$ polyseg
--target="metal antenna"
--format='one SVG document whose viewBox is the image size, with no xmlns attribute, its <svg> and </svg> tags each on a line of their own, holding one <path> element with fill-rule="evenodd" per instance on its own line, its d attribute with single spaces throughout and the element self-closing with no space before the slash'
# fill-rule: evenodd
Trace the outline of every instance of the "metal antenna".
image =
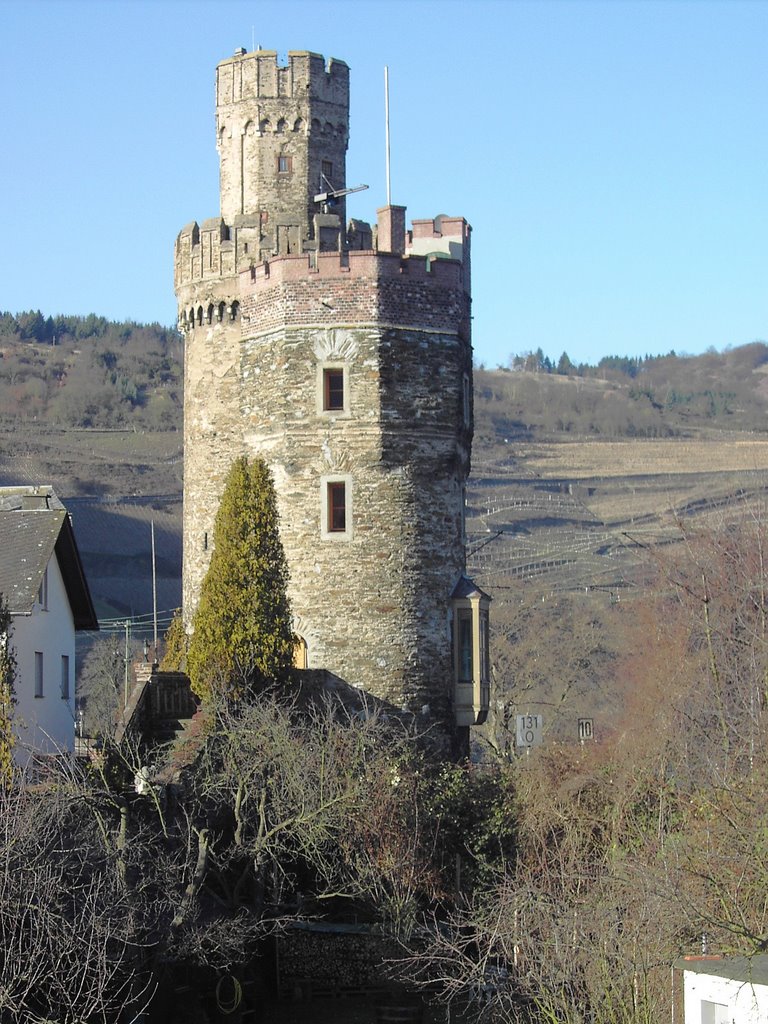
<svg viewBox="0 0 768 1024">
<path fill-rule="evenodd" d="M 384 72 L 385 94 L 385 132 L 386 154 L 386 188 L 387 206 L 391 205 L 390 154 L 390 129 L 389 106 L 389 85 L 388 66 L 384 66 Z"/>
</svg>

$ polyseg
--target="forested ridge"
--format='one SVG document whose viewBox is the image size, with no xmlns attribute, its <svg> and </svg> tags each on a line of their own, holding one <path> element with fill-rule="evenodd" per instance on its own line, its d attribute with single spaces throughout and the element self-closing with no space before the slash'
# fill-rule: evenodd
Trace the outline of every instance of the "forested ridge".
<svg viewBox="0 0 768 1024">
<path fill-rule="evenodd" d="M 110 321 L 94 314 L 83 317 L 58 315 L 45 317 L 39 310 L 14 314 L 0 312 L 0 416 L 5 423 L 21 422 L 63 427 L 123 428 L 156 431 L 179 429 L 181 422 L 183 345 L 178 331 L 160 325 Z"/>
<path fill-rule="evenodd" d="M 693 356 L 671 354 L 641 358 L 604 357 L 594 366 L 572 364 L 565 353 L 556 364 L 539 352 L 511 358 L 509 368 L 499 367 L 491 372 L 480 366 L 474 380 L 479 411 L 492 417 L 506 435 L 532 434 L 610 437 L 675 437 L 700 429 L 765 431 L 768 396 L 768 344 L 756 342 L 739 347 Z"/>
<path fill-rule="evenodd" d="M 768 396 L 768 344 L 758 342 L 696 356 L 671 353 L 639 357 L 605 356 L 594 365 L 573 363 L 564 351 L 556 361 L 539 350 L 510 356 L 508 366 L 488 370 L 480 363 L 476 373 L 476 400 L 479 414 L 491 417 L 507 435 L 538 433 L 614 437 L 671 437 L 699 428 L 765 431 Z M 154 324 L 110 321 L 100 316 L 44 315 L 40 310 L 0 314 L 0 418 L 7 422 L 19 421 L 65 427 L 124 428 L 152 431 L 179 430 L 182 416 L 183 339 L 176 329 Z"/>
</svg>

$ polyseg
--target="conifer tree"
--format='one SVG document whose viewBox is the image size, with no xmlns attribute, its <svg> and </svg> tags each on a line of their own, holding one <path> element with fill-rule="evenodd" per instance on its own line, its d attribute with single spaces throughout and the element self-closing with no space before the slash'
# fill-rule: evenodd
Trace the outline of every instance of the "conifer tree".
<svg viewBox="0 0 768 1024">
<path fill-rule="evenodd" d="M 193 689 L 205 701 L 219 688 L 234 696 L 289 678 L 292 664 L 294 641 L 287 593 L 288 571 L 278 527 L 278 514 L 272 477 L 264 461 L 242 457 L 233 464 L 226 482 L 214 528 L 214 548 L 208 572 L 202 585 L 187 657 L 187 666 Z"/>
<path fill-rule="evenodd" d="M 11 616 L 6 602 L 0 593 L 0 785 L 10 784 L 13 772 L 13 748 L 15 739 L 12 722 L 13 706 L 15 702 L 14 685 L 16 666 L 15 654 L 10 642 L 11 624 Z"/>
</svg>

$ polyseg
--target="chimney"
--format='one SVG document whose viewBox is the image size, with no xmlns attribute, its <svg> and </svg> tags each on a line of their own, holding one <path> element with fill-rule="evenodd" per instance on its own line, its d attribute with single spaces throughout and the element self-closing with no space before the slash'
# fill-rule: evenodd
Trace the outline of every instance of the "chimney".
<svg viewBox="0 0 768 1024">
<path fill-rule="evenodd" d="M 405 251 L 405 218 L 406 206 L 388 206 L 377 210 L 378 226 L 378 251 L 387 252 L 403 255 Z"/>
<path fill-rule="evenodd" d="M 33 491 L 22 494 L 21 511 L 38 510 L 47 510 L 50 508 L 49 501 L 49 495 L 47 491 L 41 492 L 37 487 Z"/>
</svg>

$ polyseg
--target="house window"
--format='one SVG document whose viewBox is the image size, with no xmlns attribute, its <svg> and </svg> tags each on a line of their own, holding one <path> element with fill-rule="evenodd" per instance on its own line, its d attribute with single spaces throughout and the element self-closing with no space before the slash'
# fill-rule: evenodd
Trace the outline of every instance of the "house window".
<svg viewBox="0 0 768 1024">
<path fill-rule="evenodd" d="M 346 528 L 346 484 L 342 482 L 330 482 L 327 486 L 328 490 L 327 511 L 327 526 L 328 532 L 344 532 Z"/>
<path fill-rule="evenodd" d="M 292 157 L 280 153 L 277 158 L 277 170 L 279 174 L 290 174 L 292 171 Z"/>
<path fill-rule="evenodd" d="M 321 536 L 323 540 L 348 541 L 352 539 L 352 477 L 346 474 L 321 478 Z"/>
<path fill-rule="evenodd" d="M 701 1024 L 731 1024 L 733 1016 L 726 1004 L 717 1003 L 707 1000 L 701 1000 Z"/>
<path fill-rule="evenodd" d="M 35 674 L 34 687 L 34 695 L 36 699 L 44 697 L 43 661 L 43 652 L 36 651 L 34 655 Z"/>
<path fill-rule="evenodd" d="M 70 693 L 70 680 L 69 655 L 61 655 L 61 698 L 67 700 L 69 699 Z"/>
<path fill-rule="evenodd" d="M 344 407 L 344 372 L 343 368 L 327 368 L 323 370 L 323 409 L 326 411 L 343 411 Z"/>
<path fill-rule="evenodd" d="M 38 602 L 42 610 L 48 610 L 48 571 L 47 566 L 43 573 L 38 592 Z"/>
</svg>

